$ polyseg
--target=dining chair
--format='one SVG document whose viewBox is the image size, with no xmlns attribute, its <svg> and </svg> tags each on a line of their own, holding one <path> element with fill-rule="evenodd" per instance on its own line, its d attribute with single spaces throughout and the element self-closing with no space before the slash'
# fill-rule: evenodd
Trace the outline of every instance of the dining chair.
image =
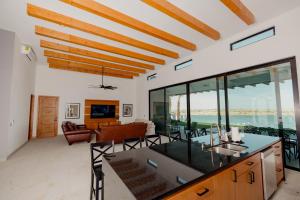
<svg viewBox="0 0 300 200">
<path fill-rule="evenodd" d="M 155 134 L 153 135 L 146 135 L 145 138 L 146 146 L 149 147 L 156 145 L 161 144 L 161 138 L 160 134 Z"/>
<path fill-rule="evenodd" d="M 102 160 L 103 156 L 109 160 L 109 157 L 113 157 L 113 154 L 109 153 L 108 151 L 112 148 L 112 153 L 114 152 L 114 144 L 113 140 L 108 142 L 102 142 L 92 143 L 90 144 L 91 164 L 91 181 L 90 196 L 90 200 L 92 200 L 94 195 L 96 200 L 99 200 L 99 191 L 101 191 L 101 200 L 105 199 L 104 198 L 104 178 L 102 170 Z M 101 188 L 100 185 L 100 181 L 101 183 Z M 95 182 L 95 186 L 94 188 L 94 184 Z"/>
<path fill-rule="evenodd" d="M 137 149 L 138 144 L 139 145 L 141 149 L 142 147 L 142 141 L 141 137 L 136 137 L 134 138 L 128 138 L 123 140 L 123 149 L 124 151 L 128 150 Z"/>
</svg>

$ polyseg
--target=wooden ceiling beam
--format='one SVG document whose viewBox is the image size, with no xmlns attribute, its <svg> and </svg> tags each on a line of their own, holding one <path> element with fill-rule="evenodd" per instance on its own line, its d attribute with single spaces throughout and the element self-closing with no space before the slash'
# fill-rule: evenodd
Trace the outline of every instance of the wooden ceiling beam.
<svg viewBox="0 0 300 200">
<path fill-rule="evenodd" d="M 40 42 L 40 46 L 44 48 L 70 53 L 98 59 L 112 62 L 117 63 L 128 65 L 141 68 L 150 70 L 154 70 L 155 69 L 154 65 L 138 62 L 117 57 L 112 56 L 96 52 L 83 49 L 77 48 L 48 41 L 42 40 Z"/>
<path fill-rule="evenodd" d="M 131 51 L 105 44 L 91 40 L 86 39 L 70 34 L 68 34 L 51 29 L 39 26 L 35 26 L 35 32 L 38 36 L 39 35 L 63 41 L 69 42 L 71 43 L 96 49 L 113 53 L 125 56 L 142 60 L 158 64 L 165 64 L 165 61 L 161 59 L 150 56 L 149 56 Z"/>
<path fill-rule="evenodd" d="M 78 72 L 83 73 L 93 74 L 100 75 L 102 74 L 101 71 L 95 70 L 91 70 L 83 69 L 79 67 L 75 67 L 61 66 L 56 64 L 50 63 L 49 64 L 49 68 L 62 70 Z M 122 75 L 106 73 L 103 73 L 104 76 L 108 76 L 120 78 L 133 79 L 133 77 L 132 76 Z"/>
<path fill-rule="evenodd" d="M 59 0 L 61 1 L 81 9 L 99 16 L 113 21 L 126 26 L 142 32 L 148 34 L 152 36 L 171 43 L 173 44 L 193 51 L 196 50 L 196 45 L 188 41 L 167 32 L 154 27 L 148 24 L 122 13 L 118 11 L 108 7 L 100 3 L 93 0 Z"/>
<path fill-rule="evenodd" d="M 118 70 L 114 70 L 106 68 L 96 66 L 80 63 L 75 62 L 71 61 L 64 60 L 52 58 L 47 58 L 47 62 L 52 65 L 64 67 L 71 68 L 75 68 L 83 70 L 91 70 L 100 74 L 102 74 L 102 70 L 104 70 L 103 73 L 121 76 L 132 77 L 133 77 L 132 73 L 130 73 Z"/>
<path fill-rule="evenodd" d="M 155 53 L 173 58 L 179 58 L 179 54 L 173 51 L 159 47 L 130 37 L 99 27 L 89 23 L 84 22 L 80 20 L 57 13 L 31 4 L 27 4 L 27 11 L 28 15 L 41 19 L 72 28 L 89 33 L 102 37 L 119 42 L 132 46 L 149 51 Z"/>
<path fill-rule="evenodd" d="M 220 39 L 220 33 L 216 30 L 198 19 L 194 17 L 178 7 L 171 3 L 166 0 L 142 0 L 143 2 L 173 18 L 182 23 L 199 32 L 211 38 L 212 39 L 216 40 Z"/>
<path fill-rule="evenodd" d="M 44 51 L 44 56 L 49 57 L 67 60 L 77 62 L 89 64 L 107 68 L 122 70 L 126 71 L 127 72 L 135 72 L 131 74 L 138 77 L 139 73 L 146 73 L 146 70 L 137 68 L 129 67 L 112 63 L 106 62 L 101 61 L 77 56 L 66 54 L 61 53 L 47 50 Z"/>
<path fill-rule="evenodd" d="M 253 13 L 239 0 L 221 0 L 222 3 L 236 15 L 248 25 L 250 25 L 254 23 L 255 21 L 255 17 Z"/>
</svg>

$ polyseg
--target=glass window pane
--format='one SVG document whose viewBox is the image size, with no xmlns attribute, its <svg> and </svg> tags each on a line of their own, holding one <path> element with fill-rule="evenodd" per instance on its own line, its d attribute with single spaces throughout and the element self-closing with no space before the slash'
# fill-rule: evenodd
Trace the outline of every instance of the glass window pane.
<svg viewBox="0 0 300 200">
<path fill-rule="evenodd" d="M 275 29 L 273 28 L 268 30 L 267 30 L 261 33 L 254 35 L 250 37 L 237 42 L 231 44 L 231 50 L 233 50 L 249 45 L 265 39 L 271 37 L 275 35 Z"/>
<path fill-rule="evenodd" d="M 238 126 L 243 132 L 258 134 L 273 136 L 280 136 L 284 138 L 285 165 L 297 168 L 299 168 L 298 138 L 296 132 L 296 125 L 294 105 L 294 101 L 293 86 L 291 72 L 291 67 L 290 62 L 259 69 L 252 70 L 245 72 L 234 74 L 227 77 L 228 81 L 229 121 L 231 127 Z"/>
<path fill-rule="evenodd" d="M 150 120 L 155 124 L 155 128 L 156 132 L 163 133 L 164 133 L 165 129 L 165 117 L 164 98 L 164 89 L 162 89 L 160 90 L 151 91 L 150 94 Z"/>
<path fill-rule="evenodd" d="M 218 111 L 218 105 L 217 82 L 217 78 L 213 78 L 190 83 L 190 102 L 191 124 L 191 131 L 197 131 L 198 135 L 204 135 L 209 131 L 212 124 L 219 124 Z"/>
<path fill-rule="evenodd" d="M 299 140 L 296 133 L 296 123 L 294 105 L 294 101 L 293 86 L 291 72 L 290 63 L 285 63 L 272 68 L 277 75 L 278 79 L 278 88 L 281 104 L 280 106 L 281 114 L 279 121 L 280 123 L 280 128 L 282 132 L 285 144 L 284 146 L 286 154 L 285 161 L 286 165 L 300 169 L 299 162 L 299 152 L 297 152 L 298 148 L 298 144 Z"/>
<path fill-rule="evenodd" d="M 175 71 L 178 70 L 191 66 L 193 61 L 191 60 L 184 62 L 177 65 L 175 65 Z"/>
<path fill-rule="evenodd" d="M 236 74 L 228 76 L 228 90 L 229 112 L 229 120 L 231 126 L 237 126 L 241 128 L 246 127 L 250 132 L 259 133 L 263 130 L 259 128 L 265 128 L 278 129 L 278 122 L 277 120 L 275 86 L 271 79 L 272 75 L 270 69 L 261 69 L 259 70 L 249 71 Z M 263 134 L 269 135 L 267 130 L 267 132 L 263 132 Z M 278 135 L 278 132 L 275 134 Z"/>
<path fill-rule="evenodd" d="M 219 126 L 222 127 L 226 127 L 226 114 L 225 97 L 224 81 L 224 77 L 218 77 L 217 79 L 218 83 L 219 99 Z"/>
<path fill-rule="evenodd" d="M 186 84 L 185 84 L 177 86 L 171 87 L 166 88 L 166 103 L 167 123 L 167 132 L 174 132 L 179 131 L 181 132 L 181 136 L 184 140 L 185 136 L 184 131 L 186 129 L 187 125 L 187 103 L 186 88 Z"/>
</svg>

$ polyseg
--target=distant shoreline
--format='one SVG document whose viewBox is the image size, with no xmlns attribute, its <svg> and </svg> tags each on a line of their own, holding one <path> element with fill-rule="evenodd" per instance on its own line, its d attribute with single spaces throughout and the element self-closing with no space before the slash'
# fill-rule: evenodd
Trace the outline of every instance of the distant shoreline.
<svg viewBox="0 0 300 200">
<path fill-rule="evenodd" d="M 261 111 L 263 110 L 258 111 L 242 110 L 231 110 L 229 111 L 231 116 L 246 116 L 269 115 L 277 115 L 277 112 L 275 111 Z M 202 111 L 191 111 L 191 115 L 210 115 L 215 116 L 219 113 L 216 112 L 216 110 L 206 110 Z M 294 111 L 283 111 L 282 114 L 284 116 L 295 116 Z M 181 111 L 182 114 L 186 114 L 186 111 L 184 110 Z M 225 114 L 225 111 L 221 111 L 221 114 Z M 176 114 L 175 112 L 171 112 L 171 114 Z"/>
</svg>

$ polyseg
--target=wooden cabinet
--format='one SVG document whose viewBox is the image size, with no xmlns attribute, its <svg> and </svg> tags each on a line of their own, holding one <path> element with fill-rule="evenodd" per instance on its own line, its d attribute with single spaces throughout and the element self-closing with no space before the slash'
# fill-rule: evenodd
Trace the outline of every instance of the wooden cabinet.
<svg viewBox="0 0 300 200">
<path fill-rule="evenodd" d="M 263 200 L 263 195 L 262 178 L 261 163 L 258 163 L 248 168 L 250 169 L 247 170 L 247 171 L 241 174 L 237 177 L 236 186 L 236 198 L 234 199 L 253 200 Z"/>
<path fill-rule="evenodd" d="M 211 200 L 215 200 L 214 196 L 215 192 L 214 189 L 215 189 L 213 177 L 199 183 L 197 183 L 189 187 L 170 196 L 164 199 L 167 200 Z"/>
<path fill-rule="evenodd" d="M 262 173 L 261 164 L 260 153 L 258 153 L 233 167 L 234 170 L 236 175 L 235 188 L 236 199 L 251 200 L 263 200 L 263 192 Z"/>
<path fill-rule="evenodd" d="M 275 144 L 271 147 L 274 149 L 275 156 L 276 170 L 277 185 L 278 183 L 279 185 L 281 181 L 282 181 L 284 177 L 284 171 L 282 155 L 282 144 L 283 143 L 279 142 Z"/>
<path fill-rule="evenodd" d="M 215 196 L 214 194 L 215 200 L 231 200 L 235 199 L 235 176 L 233 168 L 230 168 L 220 173 L 213 177 L 213 178 L 215 185 Z"/>
<path fill-rule="evenodd" d="M 212 177 L 204 181 L 195 184 L 170 196 L 165 199 L 167 200 L 182 200 L 186 199 L 191 200 L 253 200 L 263 200 L 263 188 L 261 162 L 260 153 L 258 153 L 232 167 L 227 169 Z"/>
</svg>

